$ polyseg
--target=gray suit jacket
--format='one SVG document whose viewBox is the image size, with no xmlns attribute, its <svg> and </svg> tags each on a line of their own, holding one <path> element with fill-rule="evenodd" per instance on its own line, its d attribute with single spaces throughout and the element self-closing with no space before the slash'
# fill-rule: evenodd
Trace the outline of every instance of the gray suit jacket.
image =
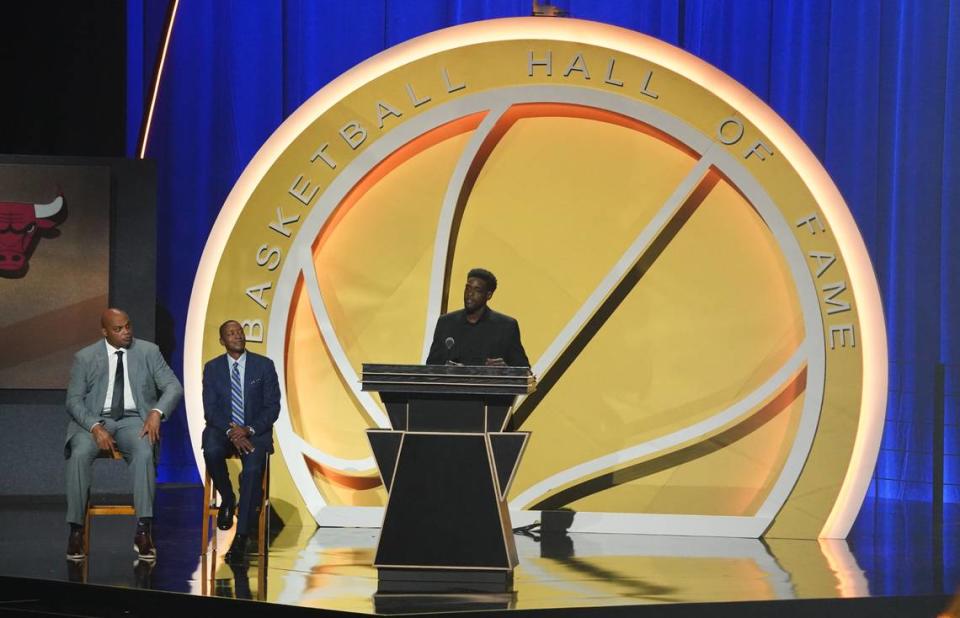
<svg viewBox="0 0 960 618">
<path fill-rule="evenodd" d="M 69 457 L 69 445 L 71 438 L 79 432 L 88 431 L 100 420 L 109 383 L 113 378 L 109 373 L 109 364 L 105 340 L 101 339 L 76 353 L 66 397 L 66 409 L 70 418 L 66 433 L 65 456 Z M 164 421 L 178 405 L 183 394 L 183 388 L 163 358 L 157 346 L 150 342 L 134 338 L 125 355 L 128 377 L 140 417 L 145 421 L 150 410 L 157 408 L 164 412 Z"/>
</svg>

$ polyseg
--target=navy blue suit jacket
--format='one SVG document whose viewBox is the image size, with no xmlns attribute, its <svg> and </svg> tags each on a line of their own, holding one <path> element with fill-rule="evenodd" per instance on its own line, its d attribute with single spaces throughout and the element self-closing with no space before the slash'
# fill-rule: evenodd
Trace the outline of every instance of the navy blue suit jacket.
<svg viewBox="0 0 960 618">
<path fill-rule="evenodd" d="M 253 353 L 248 350 L 244 373 L 244 404 L 246 424 L 255 430 L 251 440 L 255 445 L 268 448 L 272 452 L 272 428 L 279 416 L 280 404 L 280 391 L 277 374 L 272 360 L 264 356 Z M 227 354 L 212 359 L 204 365 L 202 394 L 204 406 L 204 414 L 207 427 L 226 433 L 231 422 L 231 383 Z"/>
</svg>

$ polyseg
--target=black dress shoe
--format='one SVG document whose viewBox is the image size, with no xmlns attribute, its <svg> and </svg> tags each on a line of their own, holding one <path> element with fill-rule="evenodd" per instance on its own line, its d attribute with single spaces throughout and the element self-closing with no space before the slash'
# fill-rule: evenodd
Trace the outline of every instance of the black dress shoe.
<svg viewBox="0 0 960 618">
<path fill-rule="evenodd" d="M 225 561 L 230 564 L 242 564 L 246 559 L 246 549 L 248 537 L 245 535 L 238 534 L 234 538 L 229 549 L 225 555 Z"/>
<path fill-rule="evenodd" d="M 156 549 L 153 543 L 151 534 L 149 529 L 138 527 L 134 540 L 134 549 L 138 554 L 140 560 L 145 561 L 152 561 L 156 559 L 157 555 Z"/>
<path fill-rule="evenodd" d="M 68 539 L 68 545 L 66 553 L 66 558 L 69 560 L 82 560 L 86 557 L 83 548 L 83 528 L 71 528 L 71 529 Z"/>
<path fill-rule="evenodd" d="M 233 522 L 235 506 L 234 504 L 221 503 L 221 504 L 218 510 L 217 521 L 217 527 L 221 530 L 228 530 L 233 526 Z"/>
</svg>

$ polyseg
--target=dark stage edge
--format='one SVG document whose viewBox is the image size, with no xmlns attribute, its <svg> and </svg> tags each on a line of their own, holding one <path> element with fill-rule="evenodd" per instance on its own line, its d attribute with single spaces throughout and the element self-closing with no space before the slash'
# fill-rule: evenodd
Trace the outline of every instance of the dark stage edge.
<svg viewBox="0 0 960 618">
<path fill-rule="evenodd" d="M 498 603 L 497 594 L 484 603 L 481 595 L 445 595 L 441 598 L 424 595 L 395 595 L 379 613 L 386 615 L 419 615 L 440 616 L 467 615 L 481 617 L 519 617 L 524 616 L 548 618 L 613 617 L 633 616 L 660 618 L 688 616 L 735 617 L 837 617 L 866 616 L 886 618 L 956 616 L 948 611 L 952 598 L 946 595 L 882 597 L 851 599 L 814 599 L 709 603 L 681 603 L 651 606 L 625 605 L 621 606 L 518 610 L 502 609 L 484 609 L 484 605 Z M 153 591 L 0 576 L 0 615 L 67 616 L 111 618 L 115 617 L 226 616 L 241 618 L 269 615 L 280 618 L 356 616 L 369 614 L 323 609 L 296 607 L 264 602 Z"/>
<path fill-rule="evenodd" d="M 244 568 L 231 568 L 221 559 L 233 533 L 219 533 L 220 555 L 199 553 L 202 492 L 196 487 L 160 486 L 157 493 L 155 539 L 160 557 L 154 567 L 135 562 L 132 547 L 133 517 L 102 517 L 94 521 L 87 570 L 81 574 L 63 558 L 67 534 L 63 502 L 47 500 L 0 500 L 0 615 L 131 617 L 264 616 L 460 615 L 525 617 L 612 616 L 843 616 L 960 616 L 960 600 L 952 595 L 960 588 L 960 508 L 949 504 L 942 518 L 932 518 L 929 503 L 869 502 L 847 541 L 670 537 L 643 535 L 577 534 L 515 535 L 520 558 L 512 592 L 460 594 L 378 594 L 378 572 L 372 565 L 378 530 L 360 528 L 306 528 L 291 525 L 276 531 L 267 560 L 253 556 Z"/>
</svg>

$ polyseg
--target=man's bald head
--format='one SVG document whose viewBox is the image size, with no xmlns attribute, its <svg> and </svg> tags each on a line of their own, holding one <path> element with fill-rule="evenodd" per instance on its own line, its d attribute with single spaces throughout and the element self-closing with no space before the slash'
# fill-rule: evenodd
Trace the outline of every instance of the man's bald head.
<svg viewBox="0 0 960 618">
<path fill-rule="evenodd" d="M 115 308 L 108 308 L 102 312 L 100 319 L 101 325 L 104 329 L 113 320 L 122 318 L 128 320 L 130 319 L 127 313 L 122 310 Z"/>
<path fill-rule="evenodd" d="M 119 309 L 114 308 L 110 308 L 101 313 L 101 325 L 103 335 L 109 344 L 116 348 L 124 348 L 129 347 L 133 337 L 133 328 L 127 313 Z"/>
</svg>

